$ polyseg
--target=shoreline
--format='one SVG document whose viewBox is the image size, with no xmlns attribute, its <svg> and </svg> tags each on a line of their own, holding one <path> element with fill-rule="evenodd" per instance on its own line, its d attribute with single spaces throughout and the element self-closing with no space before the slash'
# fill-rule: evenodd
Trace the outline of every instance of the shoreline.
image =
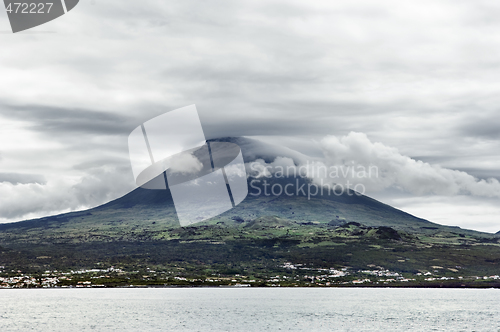
<svg viewBox="0 0 500 332">
<path fill-rule="evenodd" d="M 10 289 L 22 289 L 26 290 L 39 289 L 132 289 L 163 288 L 167 289 L 190 288 L 226 289 L 228 288 L 235 289 L 253 289 L 257 288 L 262 289 L 292 288 L 297 289 L 310 289 L 314 288 L 318 289 L 333 288 L 349 288 L 364 289 L 368 288 L 401 289 L 500 289 L 500 282 L 492 285 L 486 284 L 478 285 L 462 284 L 458 286 L 454 284 L 452 285 L 439 284 L 433 285 L 403 285 L 399 286 L 377 285 L 344 285 L 322 286 L 307 286 L 303 285 L 297 286 L 262 286 L 240 285 L 221 285 L 217 286 L 203 285 L 135 285 L 99 286 L 95 285 L 91 286 L 83 286 L 79 287 L 75 286 L 34 287 L 0 287 L 0 291 Z"/>
</svg>

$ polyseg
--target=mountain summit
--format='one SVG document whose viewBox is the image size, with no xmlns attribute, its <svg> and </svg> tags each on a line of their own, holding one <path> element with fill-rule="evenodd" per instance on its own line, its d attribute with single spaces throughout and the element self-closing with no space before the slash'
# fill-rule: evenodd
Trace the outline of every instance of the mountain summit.
<svg viewBox="0 0 500 332">
<path fill-rule="evenodd" d="M 170 191 L 138 188 L 122 197 L 92 209 L 8 224 L 0 225 L 0 262 L 10 271 L 30 271 L 34 273 L 52 269 L 63 270 L 101 266 L 117 266 L 124 270 L 141 271 L 160 270 L 183 277 L 190 276 L 261 274 L 264 279 L 291 263 L 320 268 L 365 269 L 367 265 L 420 274 L 446 267 L 448 273 L 468 268 L 469 275 L 478 271 L 494 273 L 499 256 L 498 239 L 495 235 L 436 224 L 416 217 L 351 190 L 333 194 L 329 190 L 313 195 L 299 189 L 311 185 L 311 179 L 298 176 L 278 176 L 255 174 L 248 172 L 249 194 L 238 206 L 213 218 L 181 228 Z M 217 141 L 237 143 L 241 148 L 246 164 L 256 160 L 260 163 L 272 163 L 278 157 L 287 158 L 296 165 L 301 164 L 306 156 L 292 150 L 285 149 L 244 138 L 224 138 Z M 277 188 L 287 188 L 289 194 L 278 194 Z"/>
<path fill-rule="evenodd" d="M 201 224 L 212 224 L 223 223 L 227 225 L 236 225 L 243 221 L 247 222 L 264 217 L 278 217 L 291 222 L 338 225 L 349 222 L 355 222 L 372 227 L 384 226 L 412 233 L 434 233 L 442 231 L 449 231 L 462 234 L 484 234 L 479 232 L 464 230 L 457 227 L 442 226 L 414 216 L 351 190 L 336 194 L 331 194 L 326 190 L 310 197 L 304 189 L 311 183 L 309 179 L 297 176 L 256 178 L 250 173 L 248 179 L 249 193 L 241 204 L 226 212 Z M 92 209 L 8 224 L 0 225 L 0 231 L 11 231 L 23 229 L 37 230 L 42 234 L 55 228 L 60 231 L 77 229 L 83 232 L 106 230 L 115 230 L 120 233 L 139 229 L 151 229 L 158 230 L 180 227 L 176 214 L 174 203 L 169 190 L 154 190 L 138 188 L 122 197 Z M 291 159 L 297 165 L 305 162 L 308 157 L 294 150 L 261 142 L 253 139 L 230 137 L 210 140 L 209 142 L 230 142 L 240 146 L 246 165 L 259 159 L 270 164 L 278 157 Z M 274 185 L 278 185 L 283 188 L 289 185 L 289 196 L 283 193 L 279 195 L 269 189 Z"/>
</svg>

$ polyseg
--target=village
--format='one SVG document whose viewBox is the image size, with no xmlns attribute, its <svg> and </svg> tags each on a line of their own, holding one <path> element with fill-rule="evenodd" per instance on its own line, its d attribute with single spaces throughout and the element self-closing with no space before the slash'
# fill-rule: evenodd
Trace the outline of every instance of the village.
<svg viewBox="0 0 500 332">
<path fill-rule="evenodd" d="M 287 262 L 279 266 L 286 273 L 278 273 L 270 275 L 248 276 L 237 274 L 230 276 L 218 274 L 201 277 L 192 277 L 171 271 L 156 271 L 149 268 L 143 271 L 125 271 L 119 268 L 70 270 L 66 272 L 58 271 L 45 271 L 41 274 L 30 274 L 19 271 L 9 271 L 1 270 L 0 283 L 0 288 L 4 289 L 13 288 L 91 288 L 114 287 L 357 287 L 392 287 L 397 286 L 406 287 L 433 287 L 437 285 L 444 286 L 459 283 L 463 287 L 495 287 L 500 279 L 500 275 L 482 276 L 452 276 L 437 269 L 413 274 L 394 272 L 379 266 L 372 265 L 370 270 L 353 270 L 348 267 L 339 268 L 316 268 L 300 264 L 294 264 Z"/>
</svg>

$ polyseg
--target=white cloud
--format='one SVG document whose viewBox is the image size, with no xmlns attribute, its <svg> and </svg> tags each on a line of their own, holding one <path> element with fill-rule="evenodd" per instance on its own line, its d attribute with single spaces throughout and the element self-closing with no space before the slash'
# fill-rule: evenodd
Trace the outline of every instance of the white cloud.
<svg viewBox="0 0 500 332">
<path fill-rule="evenodd" d="M 0 182 L 0 209 L 1 213 L 0 222 L 13 221 L 55 214 L 94 207 L 125 194 L 134 189 L 134 185 L 131 173 L 119 168 L 106 166 L 91 169 L 81 176 L 51 176 L 45 184 L 35 183 L 23 183 L 13 184 L 9 182 Z"/>
<path fill-rule="evenodd" d="M 279 177 L 285 177 L 297 173 L 297 168 L 292 158 L 277 156 L 272 163 L 266 163 L 263 159 L 259 158 L 252 162 L 247 163 L 247 171 L 250 176 L 257 178 L 265 177 L 269 177 L 269 178 L 274 176 Z"/>
<path fill-rule="evenodd" d="M 169 170 L 175 173 L 191 174 L 199 172 L 203 168 L 203 164 L 191 153 L 181 153 L 177 155 L 176 154 L 175 158 L 170 158 L 168 166 L 169 166 Z"/>
<path fill-rule="evenodd" d="M 298 174 L 309 177 L 318 184 L 332 184 L 337 183 L 346 184 L 348 180 L 352 187 L 357 184 L 361 184 L 365 187 L 368 194 L 391 189 L 396 189 L 402 192 L 417 195 L 444 195 L 448 196 L 465 195 L 500 198 L 500 182 L 493 178 L 485 179 L 478 179 L 466 172 L 444 168 L 436 164 L 432 164 L 413 159 L 400 153 L 397 149 L 377 142 L 371 142 L 366 134 L 353 132 L 339 138 L 335 136 L 328 136 L 321 140 L 320 145 L 324 153 L 324 158 L 313 158 L 296 165 L 293 159 L 285 157 L 277 157 L 272 163 L 267 163 L 261 158 L 250 164 L 250 170 L 255 177 L 284 176 L 288 176 Z"/>
<path fill-rule="evenodd" d="M 345 167 L 363 166 L 367 169 L 373 165 L 378 169 L 377 176 L 366 178 L 355 176 L 349 176 L 348 178 L 366 185 L 368 191 L 379 191 L 392 188 L 417 195 L 455 195 L 464 194 L 476 196 L 495 197 L 500 197 L 500 182 L 493 178 L 480 180 L 465 172 L 444 168 L 439 165 L 426 163 L 403 155 L 396 149 L 377 142 L 371 142 L 366 134 L 352 132 L 340 138 L 333 136 L 328 136 L 321 141 L 321 145 L 325 154 L 324 164 L 328 167 L 336 166 Z"/>
</svg>

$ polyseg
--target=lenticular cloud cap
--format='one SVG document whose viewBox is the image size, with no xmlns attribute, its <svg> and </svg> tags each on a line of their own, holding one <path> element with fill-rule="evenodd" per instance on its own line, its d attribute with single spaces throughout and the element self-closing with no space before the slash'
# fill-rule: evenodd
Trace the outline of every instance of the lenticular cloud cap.
<svg viewBox="0 0 500 332">
<path fill-rule="evenodd" d="M 138 127 L 130 134 L 128 139 L 130 159 L 135 180 L 137 185 L 146 189 L 170 189 L 179 220 L 182 226 L 193 224 L 216 216 L 232 208 L 244 200 L 248 193 L 245 167 L 240 147 L 234 143 L 220 142 L 206 142 L 195 104 L 163 114 L 148 121 Z"/>
</svg>

